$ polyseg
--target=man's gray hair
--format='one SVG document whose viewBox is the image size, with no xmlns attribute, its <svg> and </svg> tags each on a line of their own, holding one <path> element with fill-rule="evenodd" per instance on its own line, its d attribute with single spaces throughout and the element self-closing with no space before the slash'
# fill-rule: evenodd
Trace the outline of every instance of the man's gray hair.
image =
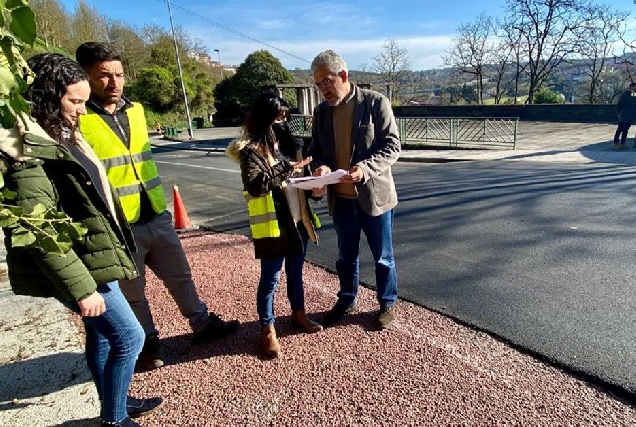
<svg viewBox="0 0 636 427">
<path fill-rule="evenodd" d="M 318 54 L 313 60 L 311 64 L 311 68 L 312 75 L 319 68 L 325 66 L 329 69 L 329 71 L 335 74 L 341 71 L 347 71 L 348 74 L 348 68 L 346 63 L 337 53 L 332 50 L 325 50 Z"/>
</svg>

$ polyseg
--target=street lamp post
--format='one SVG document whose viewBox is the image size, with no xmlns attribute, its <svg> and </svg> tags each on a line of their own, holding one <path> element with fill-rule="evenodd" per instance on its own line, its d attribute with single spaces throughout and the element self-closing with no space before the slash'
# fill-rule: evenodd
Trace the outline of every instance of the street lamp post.
<svg viewBox="0 0 636 427">
<path fill-rule="evenodd" d="M 221 74 L 221 78 L 223 81 L 224 77 L 223 66 L 221 62 L 220 55 L 220 50 L 218 49 L 214 49 L 214 53 L 215 51 L 217 54 L 218 61 L 220 68 Z"/>
<path fill-rule="evenodd" d="M 179 75 L 180 76 L 182 89 L 185 105 L 186 115 L 188 123 L 189 135 L 191 140 L 195 139 L 194 138 L 194 134 L 186 92 L 180 59 L 179 54 L 177 41 L 173 21 L 170 0 L 167 0 L 168 10 L 169 10 L 170 22 L 174 41 L 176 57 Z"/>
</svg>

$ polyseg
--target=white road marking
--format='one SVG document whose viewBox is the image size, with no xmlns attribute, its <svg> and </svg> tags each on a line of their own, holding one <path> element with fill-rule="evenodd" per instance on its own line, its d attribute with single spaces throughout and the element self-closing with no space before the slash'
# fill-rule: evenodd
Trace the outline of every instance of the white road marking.
<svg viewBox="0 0 636 427">
<path fill-rule="evenodd" d="M 199 168 L 203 169 L 214 170 L 232 173 L 240 173 L 240 169 L 227 169 L 219 168 L 208 166 L 195 165 L 179 163 L 175 162 L 159 161 L 155 160 L 155 163 L 159 163 L 173 165 L 190 167 L 195 168 Z"/>
</svg>

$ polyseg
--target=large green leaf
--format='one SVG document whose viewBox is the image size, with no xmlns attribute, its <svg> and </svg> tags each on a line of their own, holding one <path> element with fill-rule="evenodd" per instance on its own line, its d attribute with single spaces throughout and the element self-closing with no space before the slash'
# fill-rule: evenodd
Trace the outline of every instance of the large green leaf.
<svg viewBox="0 0 636 427">
<path fill-rule="evenodd" d="M 0 210 L 0 227 L 8 227 L 13 225 L 17 223 L 18 219 L 18 217 L 14 216 L 9 209 L 4 208 Z"/>
<path fill-rule="evenodd" d="M 36 246 L 42 249 L 47 253 L 52 253 L 63 254 L 57 243 L 55 239 L 51 236 L 39 236 L 36 242 Z"/>
<path fill-rule="evenodd" d="M 0 124 L 6 129 L 11 129 L 15 125 L 16 121 L 14 114 L 9 105 L 5 104 L 0 106 Z"/>
<path fill-rule="evenodd" d="M 3 187 L 0 193 L 3 200 L 14 200 L 17 195 L 17 193 L 7 188 Z M 2 178 L 2 184 L 0 185 L 4 186 L 4 182 Z"/>
<path fill-rule="evenodd" d="M 88 231 L 88 229 L 84 223 L 78 222 L 74 222 L 71 224 L 80 238 L 86 235 Z"/>
<path fill-rule="evenodd" d="M 34 216 L 36 216 L 44 214 L 47 210 L 46 206 L 41 203 L 39 203 L 34 206 L 29 215 Z"/>
<path fill-rule="evenodd" d="M 8 67 L 0 65 L 0 94 L 7 96 L 11 93 L 12 89 L 16 86 L 16 83 L 14 75 Z"/>
<path fill-rule="evenodd" d="M 72 239 L 67 236 L 62 234 L 63 235 L 58 235 L 56 241 L 58 247 L 60 251 L 64 254 L 68 252 L 72 249 L 72 245 L 73 243 Z"/>
<path fill-rule="evenodd" d="M 21 227 L 17 229 L 12 233 L 12 247 L 23 247 L 28 246 L 32 244 L 36 241 L 36 237 L 34 233 Z"/>
<path fill-rule="evenodd" d="M 5 5 L 6 9 L 13 9 L 24 6 L 28 6 L 28 1 L 26 0 L 6 0 Z"/>
<path fill-rule="evenodd" d="M 11 15 L 12 17 L 10 25 L 10 29 L 14 34 L 17 37 L 22 41 L 32 47 L 36 37 L 36 28 L 35 15 L 32 9 L 26 5 L 12 10 Z"/>
<path fill-rule="evenodd" d="M 69 221 L 62 223 L 58 223 L 57 230 L 59 235 L 66 235 L 72 240 L 80 240 L 88 231 L 86 227 L 81 223 L 70 223 Z"/>
<path fill-rule="evenodd" d="M 6 208 L 10 210 L 12 214 L 18 217 L 22 217 L 24 214 L 24 208 L 21 206 L 6 206 Z"/>
<path fill-rule="evenodd" d="M 40 235 L 34 245 L 49 253 L 59 254 L 62 255 L 68 252 L 72 249 L 72 241 L 67 235 L 48 236 Z"/>
<path fill-rule="evenodd" d="M 4 27 L 5 23 L 4 12 L 5 7 L 4 4 L 4 0 L 0 0 L 0 27 Z"/>
</svg>

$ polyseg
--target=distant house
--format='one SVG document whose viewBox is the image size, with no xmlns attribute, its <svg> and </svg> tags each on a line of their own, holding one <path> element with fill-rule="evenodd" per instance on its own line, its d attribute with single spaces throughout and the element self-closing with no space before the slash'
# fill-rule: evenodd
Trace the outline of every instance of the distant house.
<svg viewBox="0 0 636 427">
<path fill-rule="evenodd" d="M 192 58 L 198 62 L 208 66 L 213 66 L 213 62 L 211 59 L 210 55 L 203 53 L 192 51 L 188 51 L 187 53 L 188 57 Z"/>
</svg>

